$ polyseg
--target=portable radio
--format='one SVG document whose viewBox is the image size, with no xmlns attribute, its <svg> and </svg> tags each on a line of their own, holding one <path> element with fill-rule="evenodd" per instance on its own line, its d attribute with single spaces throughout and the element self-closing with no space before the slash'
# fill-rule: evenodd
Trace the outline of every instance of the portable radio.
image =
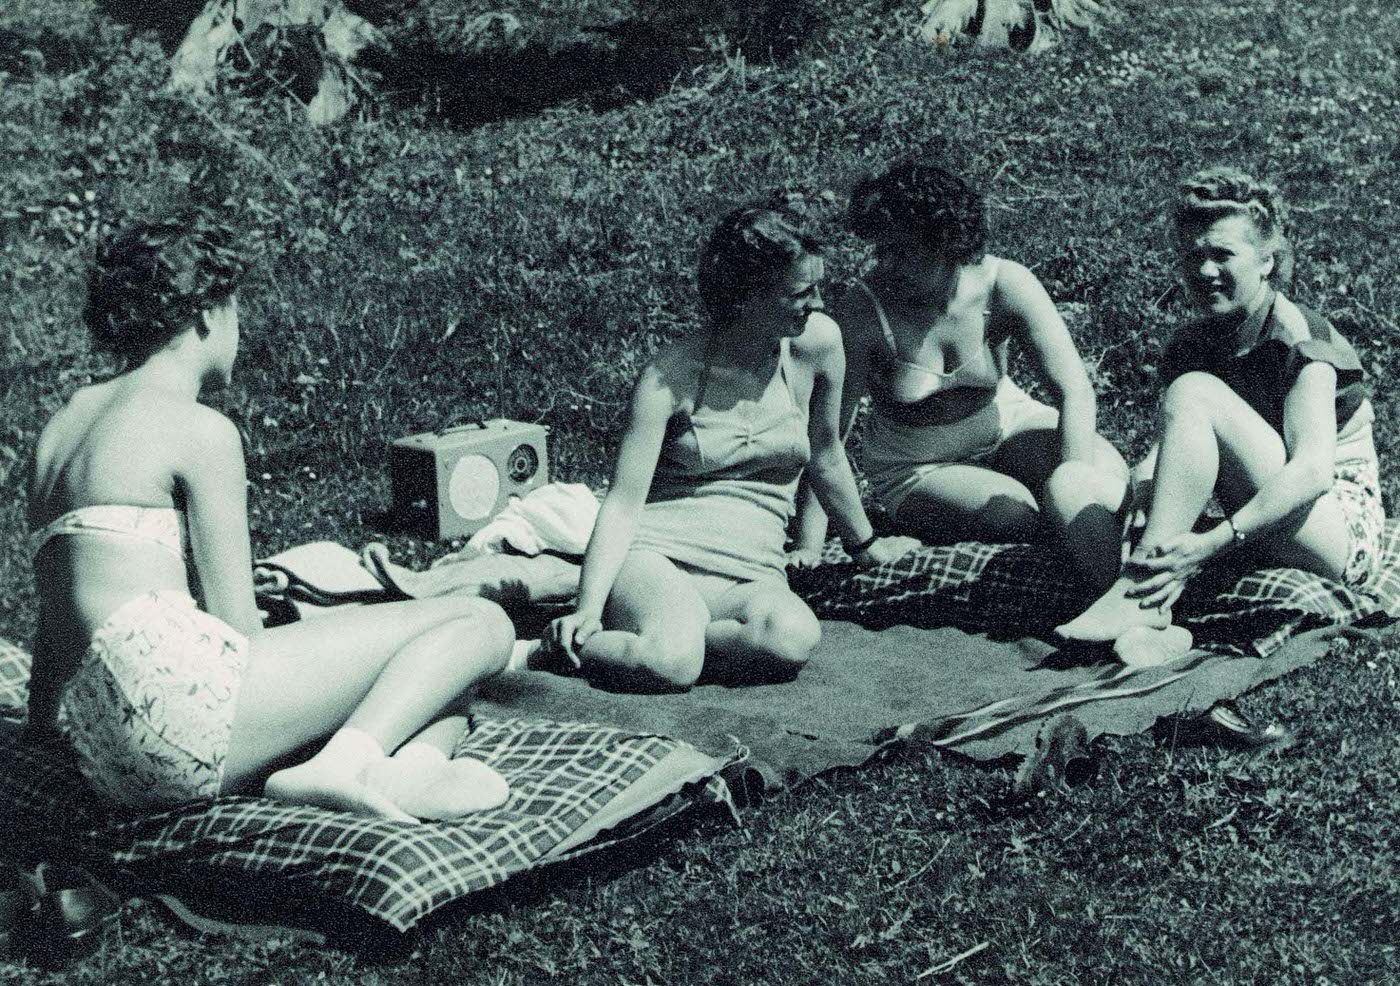
<svg viewBox="0 0 1400 986">
<path fill-rule="evenodd" d="M 546 427 L 502 418 L 494 419 L 396 439 L 390 443 L 389 456 L 394 515 L 416 529 L 433 530 L 440 539 L 474 534 L 504 507 L 511 497 L 524 495 L 547 482 Z"/>
</svg>

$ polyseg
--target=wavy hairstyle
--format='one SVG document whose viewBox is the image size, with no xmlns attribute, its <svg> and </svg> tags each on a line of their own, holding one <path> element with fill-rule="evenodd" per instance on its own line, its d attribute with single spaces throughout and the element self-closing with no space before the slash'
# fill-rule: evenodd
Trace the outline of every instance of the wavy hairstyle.
<svg viewBox="0 0 1400 986">
<path fill-rule="evenodd" d="M 83 319 L 99 345 L 133 363 L 142 362 L 190 325 L 203 311 L 218 307 L 234 294 L 252 259 L 233 227 L 209 209 L 199 208 L 153 221 L 139 222 L 121 229 L 99 246 L 88 280 Z"/>
<path fill-rule="evenodd" d="M 1277 284 L 1286 285 L 1291 281 L 1293 269 L 1293 250 L 1285 234 L 1285 206 L 1278 188 L 1235 167 L 1218 166 L 1197 171 L 1181 183 L 1172 210 L 1172 227 L 1179 240 L 1182 228 L 1205 226 L 1229 216 L 1240 215 L 1249 219 L 1257 235 L 1257 244 L 1262 251 L 1273 254 L 1275 262 L 1270 278 Z"/>
<path fill-rule="evenodd" d="M 697 280 L 702 303 L 709 319 L 716 325 L 727 327 L 733 324 L 745 303 L 754 292 L 775 282 L 795 262 L 806 256 L 820 256 L 823 244 L 800 228 L 798 219 L 793 210 L 774 202 L 767 204 L 740 207 L 726 214 L 717 224 L 701 252 Z"/>
<path fill-rule="evenodd" d="M 892 227 L 906 230 L 936 254 L 960 266 L 978 262 L 984 256 L 988 232 L 988 225 L 982 196 L 958 176 L 942 168 L 908 159 L 883 174 L 863 180 L 854 188 L 844 224 L 856 236 L 867 241 L 875 240 Z"/>
</svg>

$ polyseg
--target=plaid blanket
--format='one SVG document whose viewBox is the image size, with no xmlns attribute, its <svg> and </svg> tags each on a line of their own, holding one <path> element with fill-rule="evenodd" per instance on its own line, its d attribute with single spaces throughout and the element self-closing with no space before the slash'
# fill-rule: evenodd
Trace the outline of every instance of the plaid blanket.
<svg viewBox="0 0 1400 986">
<path fill-rule="evenodd" d="M 999 545 L 971 542 L 920 549 L 891 564 L 859 571 L 833 540 L 827 547 L 821 566 L 790 572 L 790 585 L 822 618 L 847 620 L 867 626 L 913 625 L 923 627 L 950 626 L 1003 638 L 1042 637 L 1093 601 L 1067 572 L 1072 571 L 1068 558 L 1052 547 L 1037 545 Z M 1377 580 L 1362 593 L 1312 573 L 1286 567 L 1249 571 L 1222 566 L 1193 580 L 1176 607 L 1176 619 L 1193 632 L 1197 646 L 1208 650 L 1265 657 L 1294 634 L 1316 626 L 1354 624 L 1380 614 L 1400 617 L 1400 521 L 1388 520 L 1385 528 L 1383 568 Z"/>
<path fill-rule="evenodd" d="M 149 816 L 117 816 L 94 800 L 67 753 L 59 748 L 37 749 L 17 742 L 18 723 L 25 696 L 30 658 L 23 650 L 0 640 L 0 829 L 7 833 L 3 853 L 15 859 L 63 858 L 84 866 L 133 895 L 161 891 L 240 901 L 249 913 L 290 926 L 359 928 L 375 921 L 404 932 L 445 903 L 500 883 L 515 874 L 583 851 L 572 837 L 600 814 L 617 815 L 617 802 L 635 798 L 635 809 L 597 841 L 600 846 L 634 835 L 700 802 L 729 803 L 728 788 L 714 775 L 732 759 L 705 757 L 679 741 L 597 725 L 522 719 L 483 721 L 464 737 L 459 751 L 489 763 L 507 777 L 513 792 L 506 806 L 451 822 L 413 826 L 247 797 L 226 797 Z M 646 789 L 648 774 L 669 759 L 665 789 Z M 675 757 L 682 757 L 684 776 L 675 774 Z"/>
</svg>

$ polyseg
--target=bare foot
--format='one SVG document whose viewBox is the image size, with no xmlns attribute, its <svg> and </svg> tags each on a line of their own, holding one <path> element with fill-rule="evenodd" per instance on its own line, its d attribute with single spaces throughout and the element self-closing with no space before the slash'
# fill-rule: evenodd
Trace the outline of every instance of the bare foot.
<svg viewBox="0 0 1400 986">
<path fill-rule="evenodd" d="M 371 736 L 356 729 L 341 729 L 307 762 L 272 773 L 264 787 L 264 796 L 290 804 L 305 804 L 366 816 L 409 822 L 417 821 L 381 792 L 372 789 L 366 782 L 366 771 L 375 761 L 387 759 L 379 745 Z"/>
<path fill-rule="evenodd" d="M 420 819 L 443 820 L 457 818 L 473 812 L 498 807 L 506 802 L 509 792 L 508 784 L 498 772 L 480 761 L 467 757 L 449 759 L 441 750 L 426 743 L 408 743 L 392 757 L 373 763 L 367 771 L 367 782 L 370 787 L 387 797 L 402 810 Z"/>
<path fill-rule="evenodd" d="M 1164 665 L 1187 655 L 1193 646 L 1193 637 L 1189 630 L 1181 626 L 1173 625 L 1162 629 L 1135 627 L 1122 634 L 1114 643 L 1114 652 L 1125 665 L 1136 667 L 1150 667 Z"/>
<path fill-rule="evenodd" d="M 1143 608 L 1138 600 L 1125 595 L 1137 583 L 1127 576 L 1120 576 L 1110 588 L 1083 613 L 1074 619 L 1056 628 L 1056 634 L 1067 640 L 1090 642 L 1104 642 L 1116 640 L 1126 632 L 1136 627 L 1163 629 L 1172 624 L 1170 609 Z"/>
</svg>

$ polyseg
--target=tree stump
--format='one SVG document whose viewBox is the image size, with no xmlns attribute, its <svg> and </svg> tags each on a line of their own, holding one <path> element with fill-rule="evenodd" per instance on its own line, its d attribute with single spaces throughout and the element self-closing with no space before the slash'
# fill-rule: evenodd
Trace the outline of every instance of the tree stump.
<svg viewBox="0 0 1400 986">
<path fill-rule="evenodd" d="M 1111 15 L 1101 0 L 927 0 L 922 9 L 925 18 L 919 31 L 925 39 L 940 44 L 947 44 L 960 37 L 973 37 L 978 44 L 1027 52 L 1039 51 L 1057 44 L 1063 32 L 1072 28 L 1092 29 Z"/>
</svg>

